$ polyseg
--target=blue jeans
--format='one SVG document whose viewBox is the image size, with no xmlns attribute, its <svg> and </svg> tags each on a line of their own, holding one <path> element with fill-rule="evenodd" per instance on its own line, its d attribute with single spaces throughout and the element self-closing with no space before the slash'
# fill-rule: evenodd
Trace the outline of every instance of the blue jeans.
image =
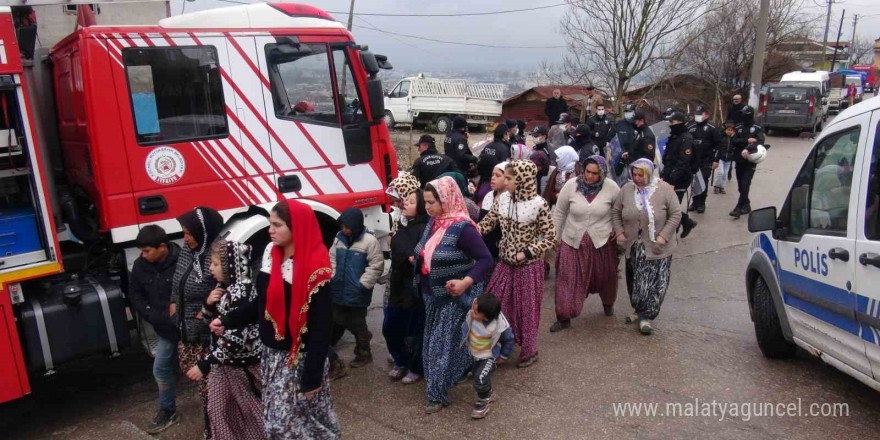
<svg viewBox="0 0 880 440">
<path fill-rule="evenodd" d="M 159 403 L 160 409 L 166 410 L 172 412 L 176 412 L 176 386 L 178 362 L 178 343 L 159 337 L 158 349 L 154 359 L 153 370 L 153 374 L 159 389 Z"/>
</svg>

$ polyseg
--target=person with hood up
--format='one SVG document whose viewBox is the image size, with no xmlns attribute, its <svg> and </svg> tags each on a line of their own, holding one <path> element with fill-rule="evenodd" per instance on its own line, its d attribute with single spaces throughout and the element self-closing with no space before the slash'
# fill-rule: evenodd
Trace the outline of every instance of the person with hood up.
<svg viewBox="0 0 880 440">
<path fill-rule="evenodd" d="M 207 377 L 208 397 L 208 416 L 212 432 L 212 438 L 219 440 L 258 440 L 264 438 L 262 414 L 260 356 L 262 350 L 257 323 L 253 323 L 239 328 L 229 328 L 212 338 L 211 348 L 206 356 L 187 372 L 187 376 L 194 381 Z M 250 307 L 257 300 L 251 272 L 251 246 L 218 238 L 212 245 L 210 270 L 218 285 L 208 298 L 201 311 L 202 317 L 206 322 L 225 316 L 237 309 Z"/>
<path fill-rule="evenodd" d="M 425 372 L 427 401 L 425 412 L 432 415 L 449 405 L 449 390 L 469 369 L 471 362 L 467 349 L 462 344 L 459 330 L 464 322 L 473 300 L 483 292 L 485 274 L 491 266 L 492 259 L 465 207 L 464 199 L 455 181 L 448 177 L 442 177 L 426 185 L 424 190 L 425 208 L 431 219 L 414 251 L 413 265 L 419 290 L 425 302 L 426 316 L 423 355 Z"/>
<path fill-rule="evenodd" d="M 179 334 L 178 355 L 181 372 L 186 372 L 196 365 L 206 354 L 211 341 L 208 325 L 201 317 L 202 306 L 216 286 L 216 282 L 212 276 L 209 268 L 211 262 L 210 253 L 211 245 L 219 235 L 224 223 L 222 216 L 212 208 L 200 206 L 176 218 L 182 227 L 185 247 L 180 253 L 172 280 L 174 302 L 170 307 L 170 315 L 175 318 Z M 205 438 L 212 438 L 207 411 L 207 381 L 203 378 L 198 381 L 199 394 L 203 407 L 205 426 Z"/>
<path fill-rule="evenodd" d="M 417 184 L 399 177 L 389 184 L 404 202 L 400 218 L 397 222 L 396 231 L 391 239 L 391 270 L 388 285 L 389 290 L 382 331 L 394 364 L 388 374 L 391 380 L 409 384 L 420 381 L 424 374 L 422 355 L 422 347 L 425 318 L 425 306 L 422 297 L 413 281 L 414 273 L 410 258 L 414 256 L 413 251 L 418 244 L 430 219 L 424 206 L 424 197 Z"/>
<path fill-rule="evenodd" d="M 583 174 L 565 184 L 553 210 L 553 219 L 560 242 L 556 262 L 555 305 L 557 320 L 550 328 L 551 333 L 571 327 L 571 319 L 580 315 L 586 298 L 591 293 L 599 292 L 606 316 L 612 316 L 617 293 L 617 272 L 618 262 L 611 215 L 612 206 L 620 189 L 614 180 L 607 178 L 606 158 L 596 155 L 583 160 Z"/>
<path fill-rule="evenodd" d="M 334 326 L 331 345 L 335 345 L 348 329 L 355 337 L 356 343 L 354 350 L 355 359 L 348 365 L 352 368 L 358 368 L 372 362 L 370 343 L 372 335 L 368 328 L 366 321 L 367 310 L 371 300 L 373 288 L 384 271 L 384 258 L 377 238 L 365 230 L 363 213 L 358 208 L 347 208 L 338 219 L 342 229 L 336 236 L 329 250 L 330 261 L 333 272 L 330 286 L 333 297 L 333 316 Z"/>
<path fill-rule="evenodd" d="M 565 183 L 576 176 L 576 170 L 579 159 L 578 153 L 570 146 L 564 146 L 556 150 L 556 168 L 550 173 L 546 187 L 542 195 L 545 200 L 552 206 L 556 203 L 557 197 Z"/>
<path fill-rule="evenodd" d="M 518 367 L 523 368 L 531 366 L 538 358 L 537 337 L 540 320 L 540 308 L 543 292 L 545 271 L 544 254 L 556 246 L 557 240 L 549 204 L 538 195 L 536 181 L 537 167 L 531 161 L 513 161 L 505 168 L 505 178 L 508 190 L 496 198 L 488 215 L 480 221 L 479 227 L 482 234 L 489 234 L 496 226 L 501 225 L 502 236 L 499 246 L 499 260 L 494 270 L 487 290 L 501 299 L 503 313 L 509 319 L 517 341 L 521 346 Z"/>
<path fill-rule="evenodd" d="M 331 440 L 340 438 L 339 422 L 331 400 L 327 358 L 333 322 L 333 306 L 329 283 L 333 272 L 314 211 L 310 206 L 295 200 L 289 199 L 277 203 L 270 212 L 269 223 L 270 241 L 262 255 L 262 264 L 255 280 L 257 299 L 248 306 L 238 308 L 211 322 L 211 330 L 219 336 L 228 328 L 240 328 L 256 322 L 263 347 L 261 358 L 263 425 L 266 440 L 304 439 Z"/>
<path fill-rule="evenodd" d="M 625 323 L 638 323 L 640 332 L 646 335 L 652 334 L 652 321 L 657 317 L 669 285 L 672 255 L 677 243 L 676 231 L 681 220 L 681 206 L 672 186 L 655 175 L 653 162 L 640 158 L 629 166 L 630 181 L 621 188 L 612 207 L 611 215 L 618 242 L 624 245 L 627 285 L 634 313 L 626 318 Z"/>
</svg>

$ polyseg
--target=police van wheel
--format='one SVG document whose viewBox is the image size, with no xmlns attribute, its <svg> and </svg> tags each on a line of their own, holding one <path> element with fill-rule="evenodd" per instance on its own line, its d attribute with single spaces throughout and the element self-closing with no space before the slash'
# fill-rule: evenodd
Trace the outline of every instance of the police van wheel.
<svg viewBox="0 0 880 440">
<path fill-rule="evenodd" d="M 753 290 L 754 326 L 758 345 L 765 357 L 773 359 L 791 358 L 795 353 L 797 346 L 785 339 L 782 331 L 771 293 L 764 279 L 759 276 L 754 281 Z"/>
</svg>

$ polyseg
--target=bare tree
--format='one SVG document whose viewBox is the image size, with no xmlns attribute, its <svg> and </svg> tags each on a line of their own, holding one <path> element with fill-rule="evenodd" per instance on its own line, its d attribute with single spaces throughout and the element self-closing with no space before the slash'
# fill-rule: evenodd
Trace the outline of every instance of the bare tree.
<svg viewBox="0 0 880 440">
<path fill-rule="evenodd" d="M 683 36 L 708 10 L 705 0 L 569 0 L 569 12 L 561 19 L 561 26 L 569 47 L 568 53 L 563 59 L 560 70 L 573 82 L 591 84 L 615 97 L 615 104 L 619 112 L 625 92 L 633 80 L 648 69 L 655 67 L 659 60 L 675 56 L 676 39 Z"/>
<path fill-rule="evenodd" d="M 755 46 L 758 11 L 757 2 L 730 2 L 723 0 L 715 0 L 698 26 L 689 31 L 697 38 L 687 46 L 677 48 L 683 55 L 679 70 L 692 75 L 714 86 L 714 91 L 704 104 L 714 108 L 721 121 L 725 116 L 720 115 L 726 106 L 725 98 L 744 91 L 748 87 Z M 767 59 L 762 76 L 765 80 L 778 78 L 785 72 L 799 68 L 788 56 L 777 51 L 777 47 L 782 43 L 800 37 L 807 38 L 814 30 L 815 17 L 803 13 L 804 0 L 771 0 L 771 4 L 767 40 Z"/>
<path fill-rule="evenodd" d="M 856 36 L 850 49 L 851 51 L 851 58 L 852 64 L 872 64 L 874 59 L 874 43 L 871 38 L 863 36 Z"/>
</svg>

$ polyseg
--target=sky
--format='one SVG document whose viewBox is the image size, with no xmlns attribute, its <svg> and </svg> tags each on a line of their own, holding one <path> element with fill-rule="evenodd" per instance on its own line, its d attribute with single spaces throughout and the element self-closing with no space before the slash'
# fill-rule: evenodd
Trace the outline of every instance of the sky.
<svg viewBox="0 0 880 440">
<path fill-rule="evenodd" d="M 355 16 L 353 33 L 358 43 L 368 45 L 373 52 L 387 55 L 392 64 L 403 70 L 449 70 L 466 72 L 504 70 L 534 70 L 541 61 L 555 62 L 561 59 L 565 49 L 563 36 L 559 31 L 561 17 L 568 12 L 568 6 L 557 6 L 566 0 L 446 0 L 438 2 L 427 0 L 355 0 Z M 841 11 L 846 10 L 841 40 L 849 40 L 852 33 L 852 18 L 854 13 L 861 14 L 857 29 L 858 36 L 873 39 L 880 37 L 880 0 L 843 0 L 833 3 L 829 40 L 834 39 Z M 482 12 L 529 8 L 542 7 L 538 10 L 497 15 L 468 17 L 398 17 L 358 16 L 358 13 L 411 14 L 448 14 Z M 235 6 L 228 0 L 197 0 L 189 2 L 182 0 L 171 0 L 172 15 L 219 7 Z M 297 2 L 319 7 L 331 13 L 338 21 L 347 22 L 350 0 L 302 0 Z M 438 43 L 382 33 L 368 28 L 378 28 L 385 31 L 448 41 L 474 43 L 498 46 L 558 47 L 537 49 L 491 48 Z M 825 0 L 805 0 L 805 11 L 818 14 L 825 13 Z M 260 0 L 231 0 L 235 1 L 256 2 Z"/>
</svg>

